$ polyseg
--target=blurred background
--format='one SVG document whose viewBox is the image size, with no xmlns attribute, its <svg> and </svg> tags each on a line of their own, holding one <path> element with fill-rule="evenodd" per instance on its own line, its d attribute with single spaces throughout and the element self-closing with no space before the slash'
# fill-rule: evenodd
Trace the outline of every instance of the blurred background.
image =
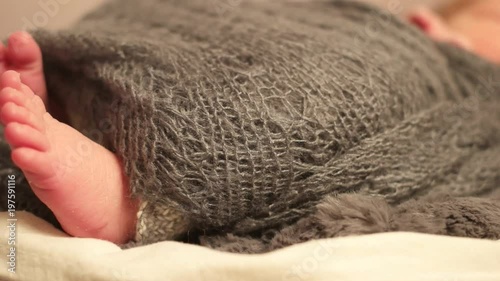
<svg viewBox="0 0 500 281">
<path fill-rule="evenodd" d="M 0 0 L 0 38 L 3 39 L 10 33 L 14 31 L 35 28 L 43 28 L 58 29 L 67 27 L 76 21 L 83 15 L 108 0 L 13 0 Z M 372 2 L 379 5 L 383 8 L 388 9 L 392 6 L 399 5 L 404 11 L 415 5 L 438 5 L 443 2 L 449 2 L 454 0 L 365 0 L 368 2 Z M 287 0 L 290 1 L 319 1 L 317 0 Z M 226 0 L 214 0 L 217 1 L 228 1 Z"/>
<path fill-rule="evenodd" d="M 0 38 L 3 39 L 10 33 L 14 31 L 33 28 L 44 28 L 57 29 L 67 27 L 76 21 L 80 17 L 100 4 L 104 3 L 106 0 L 17 0 L 0 0 Z"/>
</svg>

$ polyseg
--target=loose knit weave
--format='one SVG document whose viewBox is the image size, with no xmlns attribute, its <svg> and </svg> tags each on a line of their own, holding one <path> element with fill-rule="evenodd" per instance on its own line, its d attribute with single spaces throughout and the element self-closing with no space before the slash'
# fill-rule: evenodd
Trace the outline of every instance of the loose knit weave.
<svg viewBox="0 0 500 281">
<path fill-rule="evenodd" d="M 39 30 L 34 35 L 43 51 L 49 94 L 68 109 L 73 126 L 116 153 L 123 161 L 133 194 L 147 203 L 140 215 L 141 240 L 146 243 L 171 238 L 167 230 L 158 230 L 159 226 L 172 224 L 162 222 L 163 209 L 188 229 L 209 233 L 228 233 L 245 236 L 282 228 L 312 214 L 327 195 L 350 193 L 376 196 L 393 205 L 415 198 L 445 194 L 453 196 L 486 196 L 500 185 L 500 131 L 499 68 L 461 50 L 436 44 L 412 27 L 372 7 L 351 1 L 242 1 L 232 5 L 225 1 L 187 0 L 123 0 L 112 2 L 89 15 L 71 29 L 54 33 Z"/>
</svg>

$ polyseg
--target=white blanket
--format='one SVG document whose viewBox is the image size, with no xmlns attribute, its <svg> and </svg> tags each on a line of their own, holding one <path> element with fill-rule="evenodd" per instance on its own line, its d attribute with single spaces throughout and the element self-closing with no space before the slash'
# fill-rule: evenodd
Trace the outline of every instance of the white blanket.
<svg viewBox="0 0 500 281">
<path fill-rule="evenodd" d="M 100 240 L 72 238 L 43 221 L 26 212 L 18 212 L 15 232 L 7 227 L 2 228 L 0 280 L 47 281 L 67 280 L 72 281 L 116 281 L 215 280 L 219 281 L 274 280 L 329 280 L 342 281 L 346 280 L 415 281 L 431 280 L 440 281 L 500 281 L 500 241 L 479 240 L 406 233 L 391 233 L 313 241 L 262 255 L 244 255 L 224 253 L 196 246 L 172 242 L 164 242 L 132 249 L 122 250 L 114 244 Z M 10 246 L 8 244 L 8 235 L 14 236 L 10 241 L 15 240 L 15 273 L 9 273 Z M 0 218 L 8 227 L 9 223 L 7 213 L 0 213 Z"/>
</svg>

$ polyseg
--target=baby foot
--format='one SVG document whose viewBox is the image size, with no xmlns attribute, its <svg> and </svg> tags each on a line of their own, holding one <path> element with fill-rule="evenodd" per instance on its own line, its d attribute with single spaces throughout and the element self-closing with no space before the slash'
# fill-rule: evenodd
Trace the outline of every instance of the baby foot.
<svg viewBox="0 0 500 281">
<path fill-rule="evenodd" d="M 43 69 L 42 58 L 42 54 L 38 45 L 28 33 L 24 32 L 16 32 L 9 36 L 7 47 L 0 42 L 0 75 L 9 70 L 13 70 L 20 73 L 22 83 L 26 85 L 47 104 L 47 93 Z"/>
<path fill-rule="evenodd" d="M 103 239 L 118 243 L 124 243 L 130 240 L 135 230 L 135 218 L 138 207 L 138 203 L 130 198 L 128 189 L 120 161 L 108 150 L 87 138 L 77 131 L 53 118 L 46 110 L 41 98 L 33 93 L 30 88 L 21 82 L 19 72 L 7 71 L 0 77 L 0 119 L 5 126 L 4 135 L 12 149 L 12 160 L 22 170 L 36 195 L 52 210 L 66 232 L 73 236 Z"/>
</svg>

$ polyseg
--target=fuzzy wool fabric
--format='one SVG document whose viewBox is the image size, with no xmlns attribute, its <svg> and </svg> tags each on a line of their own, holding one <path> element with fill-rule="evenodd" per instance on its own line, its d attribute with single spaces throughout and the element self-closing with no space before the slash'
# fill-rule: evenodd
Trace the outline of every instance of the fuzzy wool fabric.
<svg viewBox="0 0 500 281">
<path fill-rule="evenodd" d="M 500 236 L 500 200 L 495 200 L 479 198 L 443 198 L 426 202 L 412 200 L 399 206 L 392 207 L 384 200 L 380 198 L 358 195 L 341 195 L 337 197 L 327 197 L 316 209 L 311 215 L 301 219 L 297 222 L 277 231 L 269 231 L 259 238 L 251 235 L 241 236 L 231 234 L 223 235 L 206 235 L 200 236 L 200 244 L 224 251 L 240 253 L 263 253 L 315 239 L 400 231 L 452 236 L 499 240 Z"/>
<path fill-rule="evenodd" d="M 60 32 L 37 31 L 33 34 L 42 48 L 50 97 L 68 109 L 71 125 L 117 154 L 123 161 L 133 194 L 143 200 L 138 223 L 138 243 L 148 243 L 180 237 L 214 248 L 240 252 L 262 252 L 309 239 L 386 231 L 404 230 L 482 238 L 498 238 L 500 207 L 493 195 L 500 187 L 500 68 L 457 48 L 434 43 L 415 28 L 376 8 L 353 1 L 295 1 L 115 0 L 89 15 L 74 27 Z M 409 200 L 417 200 L 415 206 L 404 204 Z M 354 198 L 331 195 L 355 194 Z"/>
</svg>

